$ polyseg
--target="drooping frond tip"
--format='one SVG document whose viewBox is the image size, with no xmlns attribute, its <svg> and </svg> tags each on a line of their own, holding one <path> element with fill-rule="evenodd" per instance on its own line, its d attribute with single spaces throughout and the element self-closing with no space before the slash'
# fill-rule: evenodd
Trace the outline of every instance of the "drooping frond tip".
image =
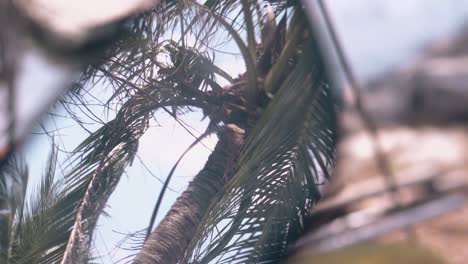
<svg viewBox="0 0 468 264">
<path fill-rule="evenodd" d="M 237 166 L 237 172 L 221 194 L 214 198 L 209 211 L 202 222 L 201 226 L 185 256 L 184 263 L 200 262 L 205 263 L 213 262 L 220 263 L 267 263 L 274 262 L 287 253 L 289 243 L 295 240 L 303 232 L 302 225 L 303 219 L 320 197 L 318 186 L 328 178 L 334 165 L 335 151 L 335 112 L 332 94 L 325 75 L 322 59 L 314 40 L 308 34 L 303 20 L 298 26 L 302 26 L 303 39 L 297 42 L 295 52 L 287 58 L 278 58 L 297 62 L 279 85 L 278 91 L 249 135 Z"/>
</svg>

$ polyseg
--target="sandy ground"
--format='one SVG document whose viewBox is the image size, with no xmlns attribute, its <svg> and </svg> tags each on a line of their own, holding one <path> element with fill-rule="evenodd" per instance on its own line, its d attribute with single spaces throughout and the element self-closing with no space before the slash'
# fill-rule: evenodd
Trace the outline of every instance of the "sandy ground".
<svg viewBox="0 0 468 264">
<path fill-rule="evenodd" d="M 435 219 L 419 224 L 412 228 L 412 232 L 416 234 L 414 241 L 423 248 L 430 250 L 433 254 L 442 258 L 446 263 L 459 264 L 464 264 L 468 262 L 468 206 L 465 206 L 463 209 L 455 211 Z M 406 234 L 402 232 L 395 232 L 384 237 L 381 240 L 385 242 L 392 242 L 404 239 L 408 239 Z"/>
<path fill-rule="evenodd" d="M 385 128 L 381 130 L 380 139 L 390 164 L 395 175 L 400 176 L 432 173 L 439 174 L 443 177 L 449 173 L 461 173 L 468 178 L 468 127 L 447 125 L 440 127 L 420 127 L 416 128 L 402 127 Z M 468 204 L 461 209 L 454 211 L 434 219 L 418 224 L 412 228 L 414 234 L 413 239 L 422 247 L 439 256 L 448 263 L 459 264 L 468 263 Z M 347 183 L 368 179 L 374 177 L 382 177 L 379 170 L 375 164 L 373 147 L 366 131 L 355 131 L 343 140 L 339 147 L 339 160 L 336 177 L 331 194 L 346 190 Z M 389 234 L 380 239 L 380 241 L 389 242 L 409 238 L 402 231 Z"/>
</svg>

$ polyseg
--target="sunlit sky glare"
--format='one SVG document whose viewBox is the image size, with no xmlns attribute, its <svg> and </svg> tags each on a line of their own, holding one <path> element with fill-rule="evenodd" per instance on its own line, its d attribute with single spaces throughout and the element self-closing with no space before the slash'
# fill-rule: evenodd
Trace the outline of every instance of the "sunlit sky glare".
<svg viewBox="0 0 468 264">
<path fill-rule="evenodd" d="M 333 0 L 328 1 L 342 40 L 355 71 L 361 79 L 368 79 L 396 65 L 406 62 L 430 40 L 452 32 L 463 22 L 468 13 L 468 1 L 460 0 L 409 0 L 405 1 L 379 0 Z M 114 263 L 130 253 L 114 246 L 125 237 L 121 233 L 132 233 L 147 227 L 151 213 L 161 187 L 161 181 L 155 178 L 164 179 L 172 166 L 179 157 L 195 139 L 171 118 L 163 114 L 157 116 L 158 123 L 153 122 L 152 126 L 140 141 L 138 155 L 145 165 L 137 158 L 127 170 L 115 192 L 111 197 L 106 211 L 111 217 L 100 217 L 96 234 L 95 244 L 101 259 L 97 261 L 104 263 Z M 183 191 L 190 179 L 201 169 L 216 141 L 216 137 L 212 136 L 203 141 L 208 148 L 198 145 L 186 156 L 178 168 L 166 196 L 158 219 L 161 219 L 179 194 Z M 25 147 L 32 179 L 29 187 L 34 189 L 40 178 L 50 146 L 49 139 L 43 135 L 34 135 Z M 47 127 L 52 129 L 64 127 L 56 133 L 56 143 L 70 152 L 87 134 L 70 120 L 55 118 L 47 121 Z M 245 70 L 242 57 L 217 54 L 217 64 L 234 77 Z M 199 134 L 204 131 L 208 120 L 201 122 L 202 113 L 194 113 L 183 117 Z M 45 75 L 52 74 L 50 69 L 44 67 L 40 70 L 33 68 L 36 73 Z M 230 43 L 222 50 L 236 53 L 235 44 Z M 24 82 L 24 87 L 33 87 L 41 83 L 31 79 L 29 84 Z M 153 172 L 154 176 L 150 175 L 146 167 Z M 62 154 L 61 160 L 66 159 L 66 155 Z M 82 16 L 77 12 L 76 17 Z"/>
<path fill-rule="evenodd" d="M 48 25 L 51 29 L 67 36 L 73 36 L 78 37 L 83 34 L 86 30 L 94 27 L 100 25 L 118 20 L 154 4 L 160 0 L 101 0 L 97 1 L 93 0 L 82 0 L 78 1 L 68 0 L 18 0 L 19 3 L 24 3 L 24 8 L 34 17 L 43 23 Z"/>
</svg>

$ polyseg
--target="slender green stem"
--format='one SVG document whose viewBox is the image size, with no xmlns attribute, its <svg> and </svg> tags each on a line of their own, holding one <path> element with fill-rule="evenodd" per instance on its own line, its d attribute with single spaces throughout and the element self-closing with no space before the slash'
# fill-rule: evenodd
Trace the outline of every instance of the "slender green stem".
<svg viewBox="0 0 468 264">
<path fill-rule="evenodd" d="M 221 25 L 225 27 L 228 32 L 230 33 L 237 45 L 244 59 L 246 66 L 247 80 L 248 86 L 247 84 L 245 93 L 247 98 L 248 107 L 253 109 L 256 101 L 257 91 L 257 72 L 255 62 L 250 54 L 249 50 L 236 30 L 222 17 L 214 13 L 202 6 L 198 5 L 200 8 L 200 10 L 205 10 L 206 12 L 210 12 L 214 20 L 218 21 Z"/>
<path fill-rule="evenodd" d="M 247 35 L 248 47 L 250 55 L 253 61 L 257 60 L 256 59 L 256 45 L 255 34 L 255 30 L 252 18 L 253 18 L 253 15 L 251 11 L 250 5 L 248 0 L 242 0 L 242 6 L 245 20 Z"/>
<path fill-rule="evenodd" d="M 275 63 L 265 79 L 265 90 L 270 93 L 274 93 L 278 90 L 280 82 L 279 81 L 282 75 L 281 73 L 284 72 L 289 60 L 294 54 L 297 50 L 298 45 L 303 38 L 304 28 L 303 26 L 296 26 L 293 30 L 290 37 L 280 55 L 276 63 Z"/>
</svg>

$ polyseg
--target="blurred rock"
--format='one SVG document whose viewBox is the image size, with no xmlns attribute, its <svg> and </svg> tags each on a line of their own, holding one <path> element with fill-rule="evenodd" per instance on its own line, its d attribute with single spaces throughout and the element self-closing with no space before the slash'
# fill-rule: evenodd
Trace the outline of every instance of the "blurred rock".
<svg viewBox="0 0 468 264">
<path fill-rule="evenodd" d="M 368 263 L 377 264 L 410 263 L 419 264 L 440 264 L 445 263 L 432 253 L 425 249 L 422 249 L 415 245 L 410 243 L 398 242 L 400 243 L 386 244 L 370 243 L 342 249 L 326 253 L 319 254 L 306 250 L 300 252 L 290 259 L 287 263 L 302 264 L 320 263 L 333 264 L 340 264 L 344 263 L 353 264 L 364 264 Z"/>
<path fill-rule="evenodd" d="M 397 124 L 443 124 L 455 122 L 464 122 L 468 120 L 468 29 L 466 26 L 457 36 L 443 40 L 429 48 L 417 59 L 412 63 L 396 71 L 387 74 L 368 83 L 363 96 L 365 107 L 374 120 L 380 125 Z"/>
</svg>

